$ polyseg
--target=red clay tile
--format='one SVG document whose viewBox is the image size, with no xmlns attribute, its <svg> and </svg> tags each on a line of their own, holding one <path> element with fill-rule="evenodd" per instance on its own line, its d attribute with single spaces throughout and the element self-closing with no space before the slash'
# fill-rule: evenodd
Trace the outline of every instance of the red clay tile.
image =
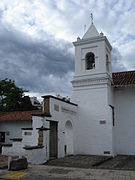
<svg viewBox="0 0 135 180">
<path fill-rule="evenodd" d="M 126 71 L 122 72 L 117 72 L 112 74 L 113 80 L 113 85 L 116 86 L 135 86 L 135 71 Z"/>
<path fill-rule="evenodd" d="M 0 113 L 0 122 L 5 121 L 24 121 L 25 120 L 32 121 L 32 114 L 41 114 L 41 111 L 39 110 L 35 110 L 31 111 L 22 111 L 8 112 L 4 112 Z"/>
</svg>

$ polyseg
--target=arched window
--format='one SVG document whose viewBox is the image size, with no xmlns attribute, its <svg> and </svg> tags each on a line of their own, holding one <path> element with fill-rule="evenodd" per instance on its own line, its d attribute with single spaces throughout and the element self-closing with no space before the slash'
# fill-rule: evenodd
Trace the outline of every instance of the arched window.
<svg viewBox="0 0 135 180">
<path fill-rule="evenodd" d="M 68 155 L 73 154 L 73 146 L 74 148 L 73 139 L 73 126 L 70 120 L 67 120 L 66 124 L 65 125 L 65 146 L 64 147 L 65 155 Z"/>
<path fill-rule="evenodd" d="M 88 52 L 85 57 L 86 66 L 86 70 L 94 69 L 95 67 L 95 56 L 92 52 Z"/>
</svg>

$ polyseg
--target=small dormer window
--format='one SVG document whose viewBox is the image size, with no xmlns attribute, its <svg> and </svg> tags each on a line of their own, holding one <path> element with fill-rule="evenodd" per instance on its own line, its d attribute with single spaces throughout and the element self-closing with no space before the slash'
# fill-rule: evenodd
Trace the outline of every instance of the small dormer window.
<svg viewBox="0 0 135 180">
<path fill-rule="evenodd" d="M 86 70 L 94 69 L 95 67 L 95 57 L 94 53 L 90 52 L 88 52 L 85 57 L 86 66 Z"/>
</svg>

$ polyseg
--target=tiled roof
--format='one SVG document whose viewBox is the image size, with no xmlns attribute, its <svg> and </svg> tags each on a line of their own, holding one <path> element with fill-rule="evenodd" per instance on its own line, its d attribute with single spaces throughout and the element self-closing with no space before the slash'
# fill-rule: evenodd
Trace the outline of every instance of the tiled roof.
<svg viewBox="0 0 135 180">
<path fill-rule="evenodd" d="M 32 121 L 32 114 L 41 114 L 41 110 L 34 110 L 32 111 L 22 111 L 8 112 L 4 112 L 0 113 L 0 122 L 5 121 Z"/>
<path fill-rule="evenodd" d="M 122 72 L 117 72 L 112 74 L 113 80 L 113 85 L 116 86 L 135 86 L 135 71 L 126 71 Z"/>
</svg>

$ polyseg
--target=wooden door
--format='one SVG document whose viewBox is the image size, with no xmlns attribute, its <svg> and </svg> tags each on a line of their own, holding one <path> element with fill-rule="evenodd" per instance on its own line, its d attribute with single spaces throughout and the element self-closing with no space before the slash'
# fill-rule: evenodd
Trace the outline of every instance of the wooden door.
<svg viewBox="0 0 135 180">
<path fill-rule="evenodd" d="M 50 130 L 51 128 L 50 133 L 50 147 L 49 145 L 50 149 L 49 147 L 50 151 L 50 159 L 52 159 L 57 158 L 58 148 L 58 123 L 53 121 L 50 121 Z"/>
<path fill-rule="evenodd" d="M 39 137 L 38 135 L 38 146 L 42 146 L 43 144 L 43 132 L 44 131 L 40 130 L 38 132 Z"/>
</svg>

